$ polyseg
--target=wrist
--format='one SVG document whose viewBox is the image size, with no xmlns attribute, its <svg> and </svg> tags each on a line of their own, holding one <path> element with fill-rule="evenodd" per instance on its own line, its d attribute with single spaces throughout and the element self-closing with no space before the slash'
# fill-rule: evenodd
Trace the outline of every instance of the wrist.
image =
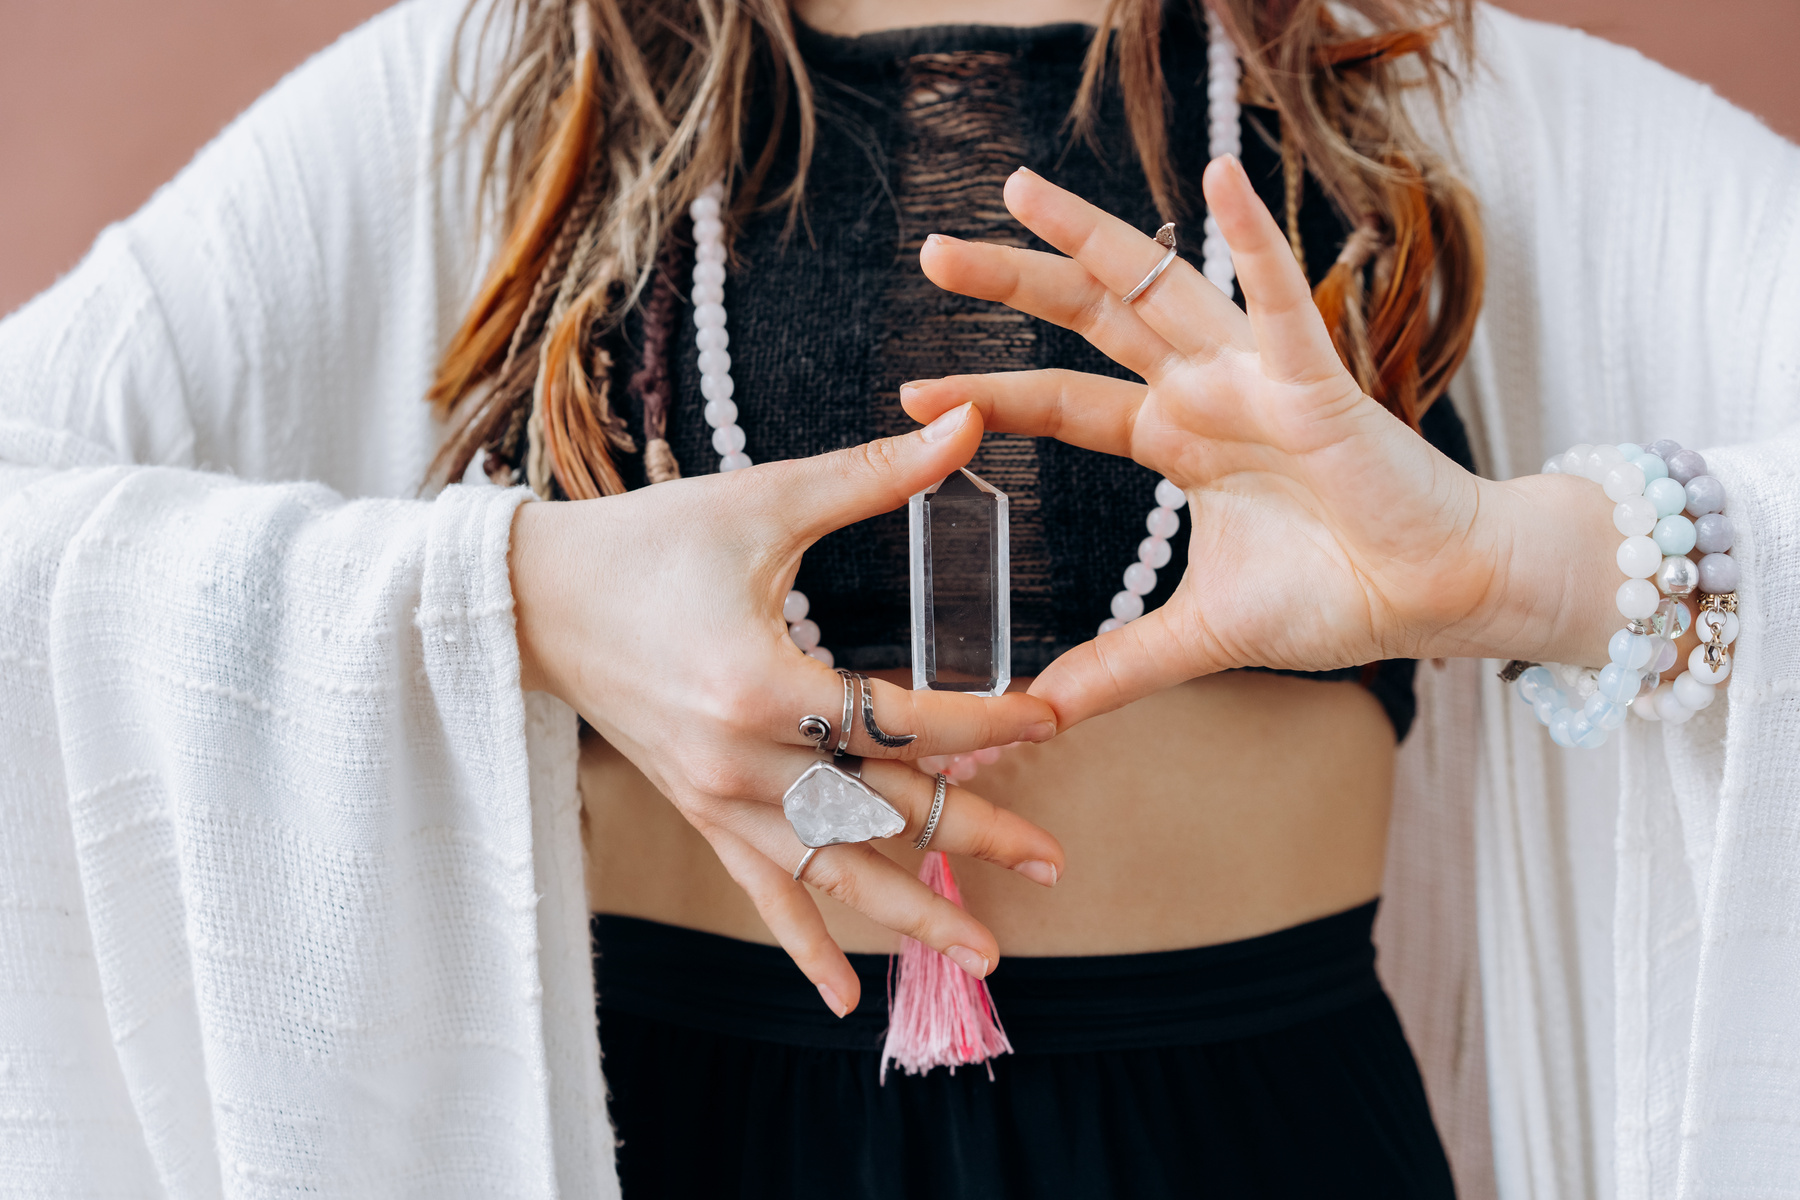
<svg viewBox="0 0 1800 1200">
<path fill-rule="evenodd" d="M 1597 666 L 1606 663 L 1608 640 L 1619 624 L 1615 598 L 1621 578 L 1615 560 L 1619 537 L 1611 519 L 1614 505 L 1596 485 L 1578 476 L 1537 474 L 1506 481 L 1480 480 L 1477 525 L 1467 570 L 1481 573 L 1488 581 L 1474 609 L 1442 628 L 1429 657 L 1474 657 L 1559 662 Z"/>
<path fill-rule="evenodd" d="M 544 567 L 556 560 L 559 535 L 558 504 L 528 502 L 517 506 L 512 525 L 508 560 L 514 605 L 514 614 L 522 691 L 544 691 L 568 701 L 544 667 L 550 656 L 549 633 L 555 627 L 553 577 Z"/>
</svg>

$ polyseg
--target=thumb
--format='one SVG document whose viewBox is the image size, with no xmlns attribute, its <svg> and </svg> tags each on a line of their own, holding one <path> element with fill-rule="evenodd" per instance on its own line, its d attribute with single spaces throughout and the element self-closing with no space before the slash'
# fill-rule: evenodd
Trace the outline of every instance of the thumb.
<svg viewBox="0 0 1800 1200">
<path fill-rule="evenodd" d="M 1223 665 L 1202 659 L 1177 631 L 1166 605 L 1118 629 L 1103 634 L 1059 656 L 1034 680 L 1027 693 L 1051 704 L 1059 733 L 1088 718 L 1112 711 L 1141 698 L 1218 669 Z"/>
<path fill-rule="evenodd" d="M 779 495 L 794 535 L 806 545 L 839 528 L 898 508 L 916 493 L 945 477 L 972 458 L 984 433 L 981 417 L 972 401 L 946 412 L 922 429 L 901 436 L 882 439 L 822 455 L 756 468 Z"/>
</svg>

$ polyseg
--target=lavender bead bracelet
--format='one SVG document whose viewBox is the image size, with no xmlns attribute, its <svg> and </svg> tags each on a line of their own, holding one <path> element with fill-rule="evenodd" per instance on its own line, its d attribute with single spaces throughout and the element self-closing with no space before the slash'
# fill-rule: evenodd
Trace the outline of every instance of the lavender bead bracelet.
<svg viewBox="0 0 1800 1200">
<path fill-rule="evenodd" d="M 1609 664 L 1598 672 L 1576 666 L 1513 662 L 1503 672 L 1559 745 L 1597 749 L 1624 720 L 1628 709 L 1645 719 L 1680 724 L 1713 702 L 1716 686 L 1731 673 L 1730 645 L 1738 634 L 1737 600 L 1738 566 L 1728 554 L 1735 532 L 1725 508 L 1725 491 L 1698 453 L 1663 439 L 1650 445 L 1580 445 L 1545 462 L 1543 472 L 1580 475 L 1601 485 L 1615 504 L 1614 525 L 1624 537 L 1615 559 L 1626 579 L 1616 593 L 1616 604 L 1627 624 L 1609 640 Z M 1690 654 L 1686 670 L 1670 684 L 1658 680 L 1676 662 L 1675 642 L 1696 618 L 1687 600 L 1697 595 L 1702 643 Z"/>
</svg>

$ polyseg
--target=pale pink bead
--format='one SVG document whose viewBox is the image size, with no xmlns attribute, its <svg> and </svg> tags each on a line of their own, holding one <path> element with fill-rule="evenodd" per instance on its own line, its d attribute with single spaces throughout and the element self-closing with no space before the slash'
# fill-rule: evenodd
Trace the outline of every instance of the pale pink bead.
<svg viewBox="0 0 1800 1200">
<path fill-rule="evenodd" d="M 798 590 L 791 590 L 784 599 L 783 606 L 783 617 L 790 625 L 805 618 L 809 611 L 809 601 L 805 594 Z"/>
<path fill-rule="evenodd" d="M 1141 540 L 1138 549 L 1138 560 L 1153 570 L 1159 570 L 1168 564 L 1172 556 L 1172 552 L 1169 542 L 1164 538 L 1152 536 Z"/>
<path fill-rule="evenodd" d="M 952 781 L 960 784 L 965 783 L 975 777 L 979 769 L 978 764 L 969 756 L 956 756 L 952 761 L 948 770 L 944 772 Z"/>
<path fill-rule="evenodd" d="M 816 646 L 806 651 L 807 655 L 822 663 L 827 667 L 832 667 L 834 663 L 834 658 L 830 650 L 822 646 Z"/>
<path fill-rule="evenodd" d="M 720 472 L 728 472 L 743 469 L 752 465 L 752 459 L 745 453 L 741 451 L 720 458 Z"/>
<path fill-rule="evenodd" d="M 1111 610 L 1115 618 L 1127 623 L 1142 616 L 1144 609 L 1142 597 L 1128 590 L 1117 592 L 1111 602 Z"/>
<path fill-rule="evenodd" d="M 1155 588 L 1157 579 L 1155 571 L 1141 562 L 1136 562 L 1127 567 L 1123 575 L 1123 581 L 1127 590 L 1141 596 L 1146 595 Z"/>
<path fill-rule="evenodd" d="M 1146 519 L 1146 528 L 1151 535 L 1164 538 L 1172 537 L 1179 530 L 1180 520 L 1176 512 L 1166 507 L 1158 507 L 1150 512 Z"/>
<path fill-rule="evenodd" d="M 809 651 L 818 646 L 821 640 L 821 630 L 815 622 L 809 619 L 803 619 L 790 625 L 790 636 L 801 649 Z"/>
<path fill-rule="evenodd" d="M 1155 498 L 1159 506 L 1173 510 L 1178 510 L 1186 504 L 1187 499 L 1182 489 L 1166 478 L 1159 482 L 1155 490 Z"/>
<path fill-rule="evenodd" d="M 999 761 L 1003 752 L 1002 747 L 989 747 L 975 751 L 972 756 L 976 762 L 985 765 L 991 765 Z"/>
<path fill-rule="evenodd" d="M 714 430 L 712 437 L 712 444 L 716 452 L 722 456 L 727 456 L 741 452 L 745 447 L 748 438 L 742 427 L 736 424 L 732 424 Z"/>
<path fill-rule="evenodd" d="M 704 193 L 690 203 L 690 216 L 697 222 L 716 220 L 720 213 L 720 204 L 717 198 Z"/>
<path fill-rule="evenodd" d="M 1123 627 L 1123 622 L 1116 618 L 1110 617 L 1101 623 L 1097 630 L 1097 636 L 1107 634 Z"/>
</svg>

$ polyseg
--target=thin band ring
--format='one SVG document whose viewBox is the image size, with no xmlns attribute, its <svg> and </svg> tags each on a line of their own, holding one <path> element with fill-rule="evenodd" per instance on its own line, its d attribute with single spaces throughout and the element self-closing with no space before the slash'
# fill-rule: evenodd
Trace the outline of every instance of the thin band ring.
<svg viewBox="0 0 1800 1200">
<path fill-rule="evenodd" d="M 897 735 L 889 734 L 882 730 L 876 722 L 873 708 L 871 683 L 867 676 L 858 674 L 861 702 L 862 721 L 865 732 L 876 744 L 890 749 L 903 747 L 916 740 L 917 734 Z"/>
<path fill-rule="evenodd" d="M 815 847 L 808 849 L 793 872 L 794 881 L 800 881 L 804 872 L 820 848 Z"/>
<path fill-rule="evenodd" d="M 854 700 L 856 692 L 855 677 L 851 672 L 841 669 L 837 672 L 843 677 L 844 689 L 840 737 L 835 748 L 835 754 L 839 756 L 845 755 L 851 737 L 854 712 Z"/>
<path fill-rule="evenodd" d="M 1177 254 L 1174 224 L 1170 223 L 1162 226 L 1155 235 L 1155 240 L 1166 248 L 1166 252 L 1159 262 L 1154 266 L 1139 284 L 1121 298 L 1122 303 L 1129 305 L 1143 294 L 1175 260 Z"/>
<path fill-rule="evenodd" d="M 916 850 L 925 850 L 934 836 L 946 798 L 948 781 L 945 774 L 938 772 L 932 805 L 927 820 L 919 837 L 914 844 Z"/>
</svg>

